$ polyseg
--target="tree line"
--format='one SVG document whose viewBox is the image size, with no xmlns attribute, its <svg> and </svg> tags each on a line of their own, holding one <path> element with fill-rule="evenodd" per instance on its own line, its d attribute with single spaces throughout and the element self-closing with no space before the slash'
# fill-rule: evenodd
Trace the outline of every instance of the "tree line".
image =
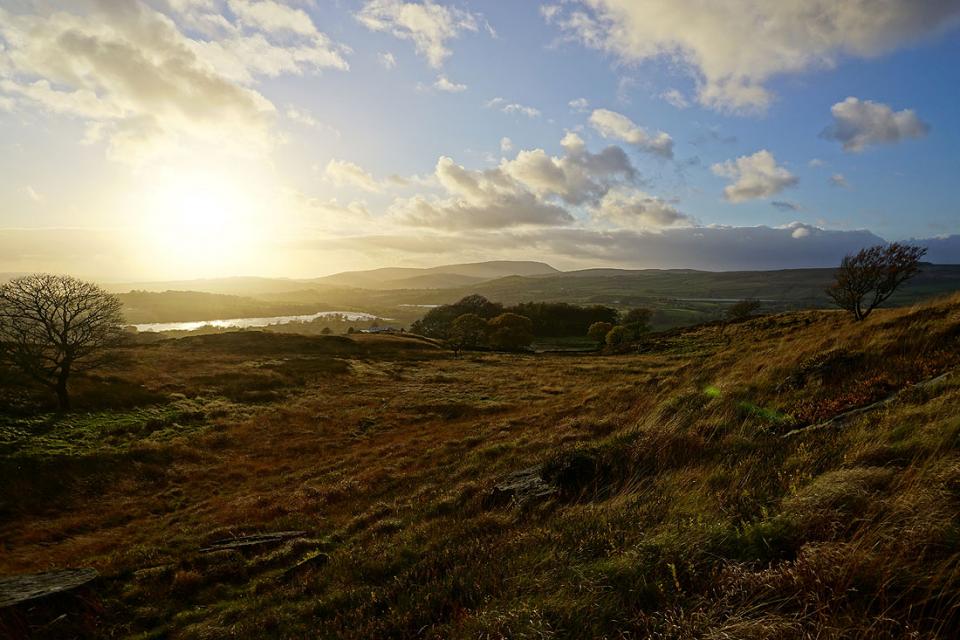
<svg viewBox="0 0 960 640">
<path fill-rule="evenodd" d="M 429 337 L 445 340 L 450 339 L 454 321 L 464 315 L 474 315 L 487 322 L 506 313 L 526 318 L 530 322 L 529 333 L 534 337 L 562 337 L 574 335 L 583 335 L 587 327 L 596 322 L 616 322 L 620 313 L 614 308 L 598 305 L 584 307 L 567 303 L 528 302 L 510 306 L 491 301 L 481 295 L 474 294 L 466 297 L 453 304 L 443 305 L 430 310 L 424 317 L 414 322 L 410 328 L 412 332 Z"/>
</svg>

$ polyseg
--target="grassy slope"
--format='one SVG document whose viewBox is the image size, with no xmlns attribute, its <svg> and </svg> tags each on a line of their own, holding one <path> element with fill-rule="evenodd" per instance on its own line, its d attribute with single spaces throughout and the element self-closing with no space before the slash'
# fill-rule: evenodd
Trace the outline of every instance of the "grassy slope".
<svg viewBox="0 0 960 640">
<path fill-rule="evenodd" d="M 958 622 L 960 554 L 960 380 L 956 376 L 851 422 L 845 429 L 782 439 L 780 434 L 959 366 L 960 297 L 914 308 L 882 311 L 857 326 L 837 312 L 807 311 L 755 319 L 727 328 L 706 327 L 655 338 L 638 353 L 604 356 L 483 356 L 454 359 L 432 348 L 396 350 L 385 344 L 305 350 L 286 342 L 265 346 L 217 343 L 217 337 L 135 349 L 127 364 L 84 391 L 99 399 L 110 384 L 138 384 L 149 397 L 172 397 L 153 409 L 122 409 L 36 424 L 11 419 L 5 430 L 34 428 L 33 439 L 17 433 L 1 451 L 1 572 L 92 563 L 110 577 L 100 586 L 107 610 L 99 632 L 157 637 L 691 638 L 953 638 Z M 541 461 L 559 492 L 553 499 L 525 506 L 490 506 L 485 496 L 501 475 Z M 309 537 L 262 552 L 198 554 L 201 544 L 224 535 L 303 528 Z M 103 431 L 103 437 L 75 438 L 77 431 Z"/>
</svg>

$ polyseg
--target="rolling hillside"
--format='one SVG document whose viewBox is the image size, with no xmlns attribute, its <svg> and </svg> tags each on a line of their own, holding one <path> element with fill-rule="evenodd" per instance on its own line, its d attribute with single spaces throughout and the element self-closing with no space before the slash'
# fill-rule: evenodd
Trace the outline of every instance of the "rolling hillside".
<svg viewBox="0 0 960 640">
<path fill-rule="evenodd" d="M 130 348 L 102 374 L 77 381 L 77 415 L 6 415 L 0 423 L 0 574 L 31 572 L 57 567 L 90 567 L 100 575 L 78 595 L 0 611 L 0 636 L 33 625 L 46 637 L 440 639 L 569 638 L 947 640 L 960 628 L 960 419 L 960 297 L 878 312 L 860 324 L 839 311 L 802 311 L 746 319 L 719 333 L 713 325 L 653 336 L 626 353 L 565 355 L 454 354 L 414 340 L 283 337 L 255 332 L 178 340 Z"/>
</svg>

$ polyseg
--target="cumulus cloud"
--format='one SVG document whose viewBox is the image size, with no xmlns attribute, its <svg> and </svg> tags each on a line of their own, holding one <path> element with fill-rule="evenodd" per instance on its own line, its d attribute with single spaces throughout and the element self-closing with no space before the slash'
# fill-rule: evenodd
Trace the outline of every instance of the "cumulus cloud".
<svg viewBox="0 0 960 640">
<path fill-rule="evenodd" d="M 448 157 L 440 157 L 435 169 L 435 178 L 443 193 L 437 196 L 419 195 L 409 198 L 398 198 L 390 208 L 391 218 L 403 224 L 441 229 L 487 229 L 523 226 L 563 226 L 575 221 L 567 207 L 585 207 L 594 209 L 602 206 L 603 199 L 612 189 L 633 185 L 637 173 L 621 147 L 610 146 L 595 153 L 588 150 L 580 137 L 569 132 L 561 142 L 563 153 L 558 156 L 550 155 L 542 149 L 520 150 L 513 159 L 502 159 L 499 166 L 485 170 L 469 170 Z M 641 201 L 629 202 L 626 195 L 606 203 L 611 213 L 615 206 L 620 206 L 623 219 L 640 220 L 640 209 L 635 209 L 630 217 L 627 207 L 633 204 L 639 207 Z M 656 209 L 650 200 L 646 220 L 651 223 L 658 216 L 668 216 L 668 212 Z"/>
<path fill-rule="evenodd" d="M 831 186 L 842 188 L 849 188 L 850 184 L 846 178 L 842 173 L 835 173 L 829 177 L 829 182 Z"/>
<path fill-rule="evenodd" d="M 521 150 L 513 160 L 503 160 L 498 168 L 500 172 L 542 197 L 558 197 L 568 204 L 577 205 L 596 201 L 608 192 L 612 186 L 632 182 L 636 176 L 636 172 L 625 152 L 619 146 L 609 146 L 596 153 L 589 152 L 580 136 L 568 132 L 560 143 L 565 152 L 560 156 L 551 156 L 541 149 Z"/>
<path fill-rule="evenodd" d="M 919 119 L 913 110 L 907 109 L 895 112 L 888 105 L 867 100 L 862 101 L 854 97 L 848 97 L 844 101 L 834 104 L 830 110 L 835 121 L 821 133 L 824 138 L 841 142 L 844 150 L 850 152 L 860 152 L 870 145 L 899 142 L 906 139 L 923 137 L 929 132 L 929 127 Z"/>
<path fill-rule="evenodd" d="M 957 24 L 960 7 L 954 0 L 898 0 L 837 2 L 833 0 L 781 0 L 777 2 L 758 2 L 754 0 L 730 0 L 722 2 L 703 2 L 699 0 L 583 0 L 553 6 L 542 14 L 568 37 L 629 62 L 640 62 L 660 57 L 685 67 L 697 82 L 699 103 L 722 110 L 743 111 L 764 109 L 773 99 L 766 82 L 777 76 L 833 66 L 844 56 L 872 58 Z"/>
<path fill-rule="evenodd" d="M 428 199 L 420 194 L 411 198 L 398 198 L 390 207 L 390 214 L 403 224 L 436 229 L 470 229 L 503 228 L 526 225 L 557 225 L 571 223 L 574 219 L 564 208 L 544 201 L 499 170 L 477 171 L 468 170 L 448 157 L 440 157 L 435 170 L 437 178 L 449 197 Z"/>
<path fill-rule="evenodd" d="M 512 150 L 513 146 L 512 140 L 508 137 L 503 137 L 500 141 L 500 148 L 501 152 L 506 153 Z"/>
<path fill-rule="evenodd" d="M 510 103 L 501 97 L 495 97 L 484 104 L 485 107 L 499 110 L 507 114 L 520 114 L 530 118 L 534 118 L 541 115 L 541 111 L 533 107 L 516 103 Z"/>
<path fill-rule="evenodd" d="M 770 197 L 797 183 L 798 179 L 786 169 L 777 165 L 773 154 L 766 150 L 760 150 L 752 155 L 739 157 L 735 160 L 730 160 L 712 165 L 711 170 L 716 175 L 730 179 L 733 182 L 724 188 L 724 196 L 726 200 L 735 203 L 758 198 Z"/>
<path fill-rule="evenodd" d="M 109 140 L 108 153 L 111 158 L 134 162 L 174 148 L 182 138 L 235 142 L 237 148 L 262 148 L 271 143 L 275 107 L 251 86 L 258 76 L 305 72 L 308 68 L 347 68 L 340 49 L 314 28 L 307 15 L 274 2 L 251 3 L 236 0 L 236 24 L 223 18 L 203 24 L 206 39 L 188 37 L 174 19 L 200 24 L 199 17 L 219 8 L 211 3 L 171 3 L 166 14 L 138 0 L 126 2 L 98 2 L 88 12 L 55 11 L 48 9 L 16 13 L 0 8 L 0 49 L 3 53 L 0 69 L 0 92 L 48 111 L 86 120 L 88 131 L 97 128 L 100 136 Z"/>
<path fill-rule="evenodd" d="M 603 137 L 621 140 L 641 150 L 666 158 L 673 158 L 673 140 L 668 134 L 661 132 L 651 135 L 644 129 L 622 114 L 606 109 L 598 109 L 593 111 L 589 119 L 591 126 L 600 133 Z"/>
<path fill-rule="evenodd" d="M 382 190 L 382 186 L 371 174 L 355 163 L 343 160 L 331 159 L 325 167 L 324 177 L 337 186 L 353 186 L 371 192 L 378 192 Z"/>
<path fill-rule="evenodd" d="M 674 226 L 688 226 L 693 223 L 693 219 L 662 199 L 648 194 L 636 188 L 615 188 L 606 193 L 592 212 L 593 218 L 600 222 L 609 222 L 620 228 L 631 229 L 658 229 Z"/>
<path fill-rule="evenodd" d="M 413 41 L 417 53 L 427 58 L 430 65 L 436 68 L 441 67 L 445 59 L 452 54 L 446 45 L 447 41 L 455 38 L 465 31 L 477 32 L 481 21 L 475 14 L 456 8 L 435 4 L 428 0 L 422 3 L 410 2 L 403 2 L 399 0 L 368 0 L 359 12 L 355 16 L 359 22 L 369 29 L 376 31 L 389 32 L 398 38 Z"/>
<path fill-rule="evenodd" d="M 457 93 L 465 91 L 467 89 L 467 85 L 450 81 L 445 75 L 439 75 L 433 86 L 436 90 L 451 93 Z"/>
<path fill-rule="evenodd" d="M 568 102 L 568 106 L 575 111 L 580 112 L 585 112 L 588 110 L 589 104 L 588 100 L 585 98 L 578 98 Z"/>
</svg>

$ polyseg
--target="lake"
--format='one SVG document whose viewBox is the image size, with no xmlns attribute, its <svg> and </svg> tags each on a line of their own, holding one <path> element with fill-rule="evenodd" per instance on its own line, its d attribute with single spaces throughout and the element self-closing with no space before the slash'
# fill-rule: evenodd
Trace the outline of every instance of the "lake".
<svg viewBox="0 0 960 640">
<path fill-rule="evenodd" d="M 309 322 L 322 318 L 336 316 L 341 316 L 350 321 L 390 320 L 366 313 L 346 311 L 324 311 L 308 315 L 281 316 L 253 318 L 239 318 L 197 321 L 136 324 L 131 325 L 141 332 L 184 331 L 192 331 L 206 326 L 220 328 L 249 328 L 264 327 L 299 322 Z"/>
</svg>

